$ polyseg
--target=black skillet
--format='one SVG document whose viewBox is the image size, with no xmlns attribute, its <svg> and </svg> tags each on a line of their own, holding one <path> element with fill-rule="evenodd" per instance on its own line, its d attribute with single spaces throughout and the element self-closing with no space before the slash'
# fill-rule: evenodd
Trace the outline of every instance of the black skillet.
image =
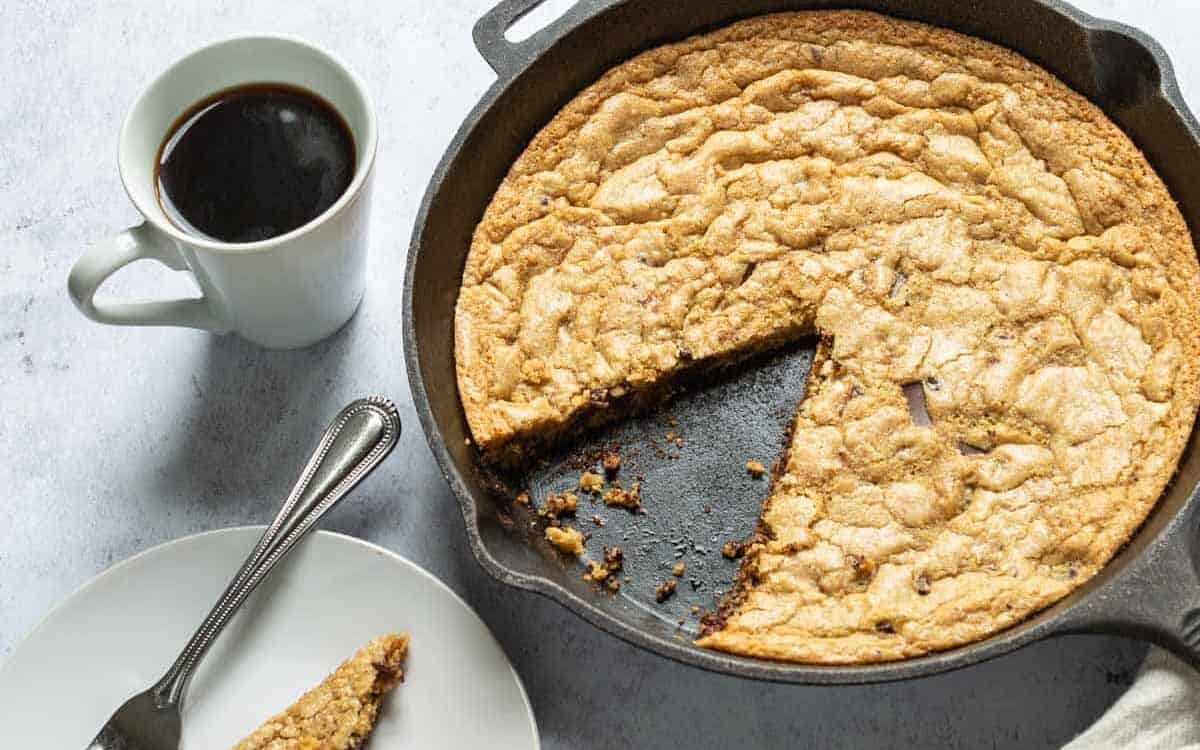
<svg viewBox="0 0 1200 750">
<path fill-rule="evenodd" d="M 494 495 L 478 466 L 456 390 L 452 327 L 455 301 L 472 232 L 500 180 L 534 134 L 578 91 L 636 52 L 761 13 L 795 9 L 859 7 L 955 29 L 1018 50 L 1097 103 L 1142 149 L 1175 196 L 1193 233 L 1200 224 L 1200 128 L 1179 94 L 1170 62 L 1159 44 L 1136 29 L 1091 17 L 1057 0 L 867 0 L 835 2 L 795 0 L 711 0 L 693 3 L 662 0 L 581 0 L 553 23 L 520 43 L 506 41 L 505 30 L 542 0 L 504 0 L 475 24 L 474 41 L 499 78 L 465 120 L 435 171 L 416 220 L 405 277 L 404 340 L 408 373 L 418 414 L 433 453 L 462 508 L 472 549 L 485 570 L 505 583 L 549 596 L 597 626 L 644 649 L 706 669 L 750 678 L 812 684 L 864 683 L 919 677 L 978 663 L 1043 638 L 1070 633 L 1118 633 L 1159 643 L 1200 669 L 1200 538 L 1200 452 L 1193 435 L 1171 487 L 1134 538 L 1100 574 L 1054 606 L 1013 628 L 979 642 L 925 657 L 877 665 L 831 667 L 778 663 L 711 652 L 692 645 L 697 623 L 692 607 L 711 608 L 736 571 L 718 552 L 723 541 L 748 537 L 767 485 L 749 478 L 742 465 L 752 457 L 770 465 L 781 448 L 787 420 L 802 394 L 812 347 L 800 344 L 687 390 L 658 412 L 616 425 L 549 459 L 530 479 L 535 498 L 574 485 L 582 467 L 601 448 L 619 444 L 626 480 L 642 475 L 645 516 L 581 504 L 578 525 L 593 532 L 589 553 L 614 543 L 626 549 L 628 578 L 619 594 L 600 592 L 582 580 L 580 566 L 565 564 L 548 550 L 526 516 Z M 657 605 L 652 592 L 678 560 L 686 566 L 675 597 Z"/>
</svg>

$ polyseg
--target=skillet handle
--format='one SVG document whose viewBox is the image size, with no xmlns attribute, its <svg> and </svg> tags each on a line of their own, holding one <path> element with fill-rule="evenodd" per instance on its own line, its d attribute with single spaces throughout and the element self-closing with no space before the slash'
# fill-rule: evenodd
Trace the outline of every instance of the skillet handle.
<svg viewBox="0 0 1200 750">
<path fill-rule="evenodd" d="M 1178 522 L 1178 527 L 1162 535 L 1141 551 L 1119 575 L 1064 614 L 1063 624 L 1055 628 L 1056 633 L 1086 633 L 1131 636 L 1156 644 L 1168 650 L 1200 672 L 1200 558 L 1197 554 L 1200 543 L 1200 514 L 1194 512 Z"/>
<path fill-rule="evenodd" d="M 511 78 L 546 50 L 558 37 L 558 30 L 582 17 L 581 2 L 577 2 L 560 17 L 520 42 L 510 42 L 505 37 L 505 32 L 517 21 L 542 4 L 546 0 L 503 0 L 477 21 L 473 29 L 473 38 L 479 52 L 502 80 Z"/>
</svg>

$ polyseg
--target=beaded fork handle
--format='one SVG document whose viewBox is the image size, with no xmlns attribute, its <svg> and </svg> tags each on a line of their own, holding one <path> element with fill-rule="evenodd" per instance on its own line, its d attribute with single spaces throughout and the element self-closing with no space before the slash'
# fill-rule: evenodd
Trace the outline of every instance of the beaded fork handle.
<svg viewBox="0 0 1200 750">
<path fill-rule="evenodd" d="M 232 617 L 250 594 L 275 566 L 317 523 L 323 515 L 335 505 L 393 449 L 399 437 L 401 426 L 397 408 L 390 400 L 375 396 L 354 401 L 342 410 L 329 426 L 279 512 L 225 591 L 169 669 L 152 689 L 157 706 L 181 705 L 192 673 Z"/>
</svg>

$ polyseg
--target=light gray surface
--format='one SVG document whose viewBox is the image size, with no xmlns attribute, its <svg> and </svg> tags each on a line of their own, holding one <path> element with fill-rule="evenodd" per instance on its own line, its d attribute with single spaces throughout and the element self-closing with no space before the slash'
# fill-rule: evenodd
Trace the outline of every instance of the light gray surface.
<svg viewBox="0 0 1200 750">
<path fill-rule="evenodd" d="M 959 673 L 899 685 L 833 689 L 773 686 L 702 673 L 632 649 L 536 596 L 499 587 L 481 572 L 465 545 L 461 515 L 431 459 L 413 412 L 402 360 L 398 296 L 412 219 L 429 174 L 461 119 L 493 78 L 470 43 L 470 26 L 491 0 L 293 3 L 288 0 L 164 4 L 138 0 L 102 4 L 73 0 L 39 3 L 11 0 L 0 15 L 0 413 L 0 659 L 58 602 L 106 566 L 150 546 L 201 530 L 267 520 L 326 421 L 351 398 L 378 391 L 399 401 L 406 428 L 397 451 L 325 525 L 404 553 L 445 580 L 476 608 L 502 641 L 529 689 L 547 747 L 878 747 L 935 746 L 1035 748 L 1056 746 L 1092 721 L 1128 684 L 1144 649 L 1139 644 L 1102 638 L 1059 639 Z M 293 32 L 333 49 L 362 74 L 375 97 L 381 128 L 368 295 L 357 317 L 336 337 L 305 351 L 268 353 L 239 340 L 174 329 L 119 329 L 89 323 L 73 309 L 64 289 L 67 270 L 84 245 L 137 220 L 115 172 L 115 141 L 122 116 L 139 89 L 172 60 L 205 41 L 248 29 Z M 1200 100 L 1200 51 L 1190 44 L 1200 8 L 1190 0 L 1079 0 L 1091 12 L 1130 22 L 1154 34 L 1174 58 L 1185 97 Z M 131 269 L 111 283 L 114 293 L 187 290 L 187 279 L 151 266 Z"/>
</svg>

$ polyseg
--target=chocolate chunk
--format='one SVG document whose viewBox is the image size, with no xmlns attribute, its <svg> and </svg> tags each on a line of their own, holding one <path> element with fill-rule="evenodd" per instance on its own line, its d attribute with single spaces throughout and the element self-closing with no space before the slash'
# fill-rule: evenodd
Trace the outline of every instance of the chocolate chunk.
<svg viewBox="0 0 1200 750">
<path fill-rule="evenodd" d="M 655 592 L 655 596 L 656 602 L 660 603 L 664 602 L 675 594 L 677 586 L 675 579 L 668 579 L 656 587 Z"/>
</svg>

